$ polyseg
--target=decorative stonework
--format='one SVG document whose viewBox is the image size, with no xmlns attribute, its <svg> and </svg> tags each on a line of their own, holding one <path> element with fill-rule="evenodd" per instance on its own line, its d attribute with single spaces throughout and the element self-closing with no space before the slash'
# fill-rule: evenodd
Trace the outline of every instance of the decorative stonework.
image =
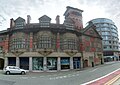
<svg viewBox="0 0 120 85">
<path fill-rule="evenodd" d="M 24 51 L 14 50 L 16 51 L 12 51 L 12 52 L 15 56 L 19 56 L 24 53 Z"/>
<path fill-rule="evenodd" d="M 44 48 L 46 49 L 42 49 L 37 52 L 44 56 L 46 56 L 52 53 L 54 51 L 52 49 L 48 49 Z"/>
<path fill-rule="evenodd" d="M 73 56 L 79 51 L 75 50 L 64 50 L 64 52 L 70 56 Z"/>
</svg>

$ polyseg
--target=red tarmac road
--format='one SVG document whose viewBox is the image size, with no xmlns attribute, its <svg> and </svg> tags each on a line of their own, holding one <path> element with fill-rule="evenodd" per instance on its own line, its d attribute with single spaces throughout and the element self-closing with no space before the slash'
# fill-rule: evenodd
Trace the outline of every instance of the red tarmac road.
<svg viewBox="0 0 120 85">
<path fill-rule="evenodd" d="M 117 71 L 116 71 L 113 73 L 107 76 L 95 81 L 88 84 L 86 85 L 110 85 L 114 83 L 118 78 L 115 77 L 120 77 L 120 70 L 119 70 Z"/>
</svg>

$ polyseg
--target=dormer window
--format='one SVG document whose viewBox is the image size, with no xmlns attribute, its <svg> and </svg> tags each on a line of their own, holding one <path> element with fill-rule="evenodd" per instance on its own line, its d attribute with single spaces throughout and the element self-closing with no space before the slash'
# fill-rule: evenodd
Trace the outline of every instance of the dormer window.
<svg viewBox="0 0 120 85">
<path fill-rule="evenodd" d="M 50 26 L 50 22 L 48 21 L 40 21 L 40 27 L 49 27 Z"/>
<path fill-rule="evenodd" d="M 17 22 L 15 26 L 17 28 L 23 28 L 24 26 L 24 22 Z"/>
<path fill-rule="evenodd" d="M 19 17 L 15 20 L 15 25 L 16 29 L 24 28 L 25 24 L 25 20 L 23 18 Z"/>
<path fill-rule="evenodd" d="M 45 15 L 39 18 L 40 27 L 49 27 L 50 25 L 51 18 L 49 18 L 49 17 Z"/>
</svg>

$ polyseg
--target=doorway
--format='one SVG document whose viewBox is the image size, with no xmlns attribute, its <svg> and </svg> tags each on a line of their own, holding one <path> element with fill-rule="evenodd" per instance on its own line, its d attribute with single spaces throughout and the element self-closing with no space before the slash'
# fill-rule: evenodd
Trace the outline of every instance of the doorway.
<svg viewBox="0 0 120 85">
<path fill-rule="evenodd" d="M 88 60 L 86 60 L 88 59 L 84 60 L 84 67 L 88 67 Z"/>
<path fill-rule="evenodd" d="M 73 60 L 73 65 L 74 69 L 79 69 L 81 66 L 80 61 L 80 57 L 74 57 Z"/>
<path fill-rule="evenodd" d="M 0 69 L 2 70 L 4 67 L 4 59 L 0 58 Z"/>
</svg>

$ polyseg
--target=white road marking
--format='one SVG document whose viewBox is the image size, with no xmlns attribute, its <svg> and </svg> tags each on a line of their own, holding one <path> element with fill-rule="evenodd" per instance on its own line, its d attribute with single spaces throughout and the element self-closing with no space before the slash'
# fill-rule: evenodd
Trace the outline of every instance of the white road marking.
<svg viewBox="0 0 120 85">
<path fill-rule="evenodd" d="M 76 74 L 76 76 L 79 76 L 81 74 Z"/>
<path fill-rule="evenodd" d="M 106 75 L 96 79 L 85 83 L 79 85 L 86 85 L 96 81 L 106 77 L 115 72 L 119 70 L 120 70 L 120 68 Z"/>
<path fill-rule="evenodd" d="M 75 72 L 71 74 L 61 75 L 56 74 L 54 75 L 47 75 L 51 78 L 48 78 L 51 80 L 60 79 L 73 77 L 80 76 L 79 72 L 80 74 L 79 70 L 78 72 Z M 96 68 L 94 71 L 97 70 Z"/>
<path fill-rule="evenodd" d="M 97 69 L 93 69 L 92 71 L 89 72 L 93 72 L 97 70 L 99 68 L 95 68 Z"/>
<path fill-rule="evenodd" d="M 38 78 L 36 77 L 30 77 L 33 78 Z"/>
<path fill-rule="evenodd" d="M 28 79 L 28 77 L 20 77 L 23 79 Z"/>
<path fill-rule="evenodd" d="M 79 76 L 77 75 L 69 75 L 65 76 L 59 76 L 55 77 L 51 78 L 53 77 L 49 78 L 50 80 L 61 79 L 70 77 Z"/>
<path fill-rule="evenodd" d="M 66 78 L 68 76 L 63 76 L 63 78 Z"/>
</svg>

